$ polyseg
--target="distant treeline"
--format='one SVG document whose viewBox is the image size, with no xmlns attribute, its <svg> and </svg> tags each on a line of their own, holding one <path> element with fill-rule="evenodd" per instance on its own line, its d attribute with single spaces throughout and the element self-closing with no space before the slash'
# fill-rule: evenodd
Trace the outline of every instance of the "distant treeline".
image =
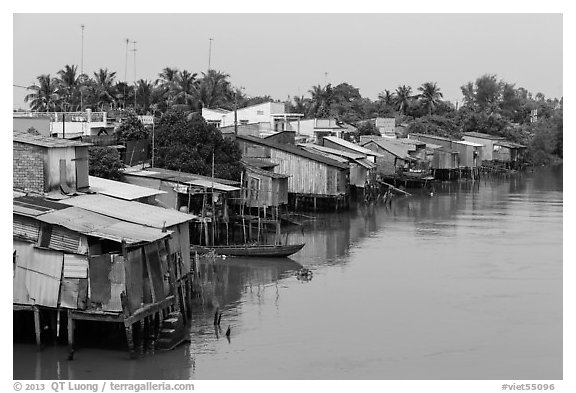
<svg viewBox="0 0 576 393">
<path fill-rule="evenodd" d="M 333 118 L 357 126 L 362 134 L 376 133 L 373 119 L 377 117 L 395 117 L 396 123 L 406 125 L 405 129 L 412 132 L 427 133 L 458 138 L 462 132 L 474 131 L 503 136 L 511 140 L 528 146 L 528 160 L 535 164 L 547 164 L 561 159 L 563 154 L 563 98 L 549 99 L 539 92 L 534 96 L 525 89 L 488 74 L 462 86 L 463 104 L 458 107 L 443 99 L 443 95 L 436 82 L 425 82 L 414 91 L 411 86 L 401 85 L 394 90 L 383 90 L 375 101 L 361 96 L 359 89 L 346 82 L 337 85 L 313 86 L 306 96 L 288 97 L 287 112 L 304 113 L 307 118 Z M 108 111 L 129 109 L 137 113 L 159 115 L 175 109 L 184 112 L 199 112 L 203 107 L 233 109 L 270 101 L 281 101 L 268 96 L 248 97 L 241 88 L 232 86 L 226 73 L 211 69 L 200 74 L 169 67 L 164 68 L 154 81 L 140 79 L 133 85 L 117 79 L 116 73 L 102 68 L 91 75 L 79 74 L 77 65 L 66 65 L 55 77 L 45 74 L 37 77 L 37 83 L 28 87 L 29 93 L 25 98 L 31 109 L 38 111 L 79 111 L 88 108 L 97 111 Z"/>
</svg>

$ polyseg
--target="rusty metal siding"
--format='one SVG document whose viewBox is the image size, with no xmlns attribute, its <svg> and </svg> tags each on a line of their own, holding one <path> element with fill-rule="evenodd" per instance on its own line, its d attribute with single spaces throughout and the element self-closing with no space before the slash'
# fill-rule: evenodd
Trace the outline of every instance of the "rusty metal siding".
<svg viewBox="0 0 576 393">
<path fill-rule="evenodd" d="M 53 226 L 48 247 L 51 249 L 65 251 L 73 253 L 79 253 L 80 245 L 80 235 L 76 233 L 59 226 Z"/>
<path fill-rule="evenodd" d="M 79 279 L 83 278 L 87 278 L 88 265 L 88 261 L 87 256 L 84 256 L 72 254 L 64 254 L 64 272 L 63 277 L 72 279 L 75 278 Z"/>
<path fill-rule="evenodd" d="M 34 242 L 38 241 L 40 230 L 40 225 L 38 221 L 25 217 L 17 215 L 13 215 L 13 236 L 22 237 Z"/>
<path fill-rule="evenodd" d="M 30 243 L 14 241 L 13 246 L 16 253 L 16 263 L 13 281 L 13 302 L 17 304 L 33 305 L 37 305 L 49 307 L 57 307 L 59 297 L 63 260 L 63 253 L 39 248 Z"/>
</svg>

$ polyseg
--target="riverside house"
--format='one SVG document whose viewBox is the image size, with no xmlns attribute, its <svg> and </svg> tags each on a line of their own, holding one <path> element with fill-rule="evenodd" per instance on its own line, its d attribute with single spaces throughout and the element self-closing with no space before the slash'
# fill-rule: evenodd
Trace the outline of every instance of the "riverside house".
<svg viewBox="0 0 576 393">
<path fill-rule="evenodd" d="M 184 337 L 183 324 L 191 298 L 191 269 L 188 225 L 194 216 L 133 201 L 95 193 L 90 189 L 87 160 L 82 160 L 87 144 L 62 139 L 14 133 L 13 147 L 13 303 L 15 332 L 26 331 L 27 313 L 33 314 L 36 341 L 39 347 L 44 334 L 53 338 L 61 331 L 67 330 L 70 356 L 74 354 L 75 334 L 83 333 L 74 327 L 77 320 L 122 324 L 124 328 L 129 351 L 133 358 L 137 349 L 145 345 L 143 337 L 152 337 L 151 347 L 168 349 Z M 169 335 L 163 335 L 161 327 L 167 324 L 174 328 Z"/>
<path fill-rule="evenodd" d="M 288 175 L 288 185 L 289 203 L 298 208 L 306 207 L 313 208 L 325 207 L 338 209 L 347 206 L 349 191 L 350 168 L 348 164 L 331 159 L 323 155 L 313 153 L 289 144 L 281 144 L 270 142 L 265 139 L 238 135 L 236 139 L 242 152 L 243 159 L 254 158 L 263 159 L 275 163 L 274 172 L 278 174 Z"/>
</svg>

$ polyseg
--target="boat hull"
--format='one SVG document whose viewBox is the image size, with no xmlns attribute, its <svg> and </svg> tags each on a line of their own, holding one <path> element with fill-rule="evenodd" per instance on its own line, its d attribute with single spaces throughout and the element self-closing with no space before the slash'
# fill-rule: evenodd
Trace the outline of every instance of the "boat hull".
<svg viewBox="0 0 576 393">
<path fill-rule="evenodd" d="M 303 248 L 305 244 L 296 244 L 294 245 L 252 245 L 230 246 L 197 247 L 193 247 L 193 250 L 201 252 L 208 252 L 212 251 L 219 255 L 250 257 L 279 257 L 277 258 L 287 257 L 297 252 Z"/>
</svg>

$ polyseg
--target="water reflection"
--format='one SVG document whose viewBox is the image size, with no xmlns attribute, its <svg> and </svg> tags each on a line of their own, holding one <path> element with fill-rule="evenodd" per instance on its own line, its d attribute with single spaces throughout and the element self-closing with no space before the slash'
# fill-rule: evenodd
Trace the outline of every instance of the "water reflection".
<svg viewBox="0 0 576 393">
<path fill-rule="evenodd" d="M 288 259 L 257 259 L 235 258 L 204 260 L 201 265 L 202 295 L 197 299 L 190 331 L 191 343 L 152 357 L 129 361 L 124 350 L 79 349 L 76 361 L 66 362 L 66 348 L 54 347 L 37 354 L 33 345 L 15 345 L 14 374 L 17 379 L 157 379 L 562 379 L 562 172 L 561 168 L 471 182 L 439 183 L 433 193 L 415 192 L 413 197 L 394 200 L 392 206 L 368 205 L 346 213 L 321 214 L 303 227 L 284 228 L 289 243 L 306 242 L 306 247 Z M 311 280 L 304 280 L 296 274 L 304 268 L 312 272 Z M 220 327 L 213 325 L 216 309 L 223 314 Z"/>
</svg>

